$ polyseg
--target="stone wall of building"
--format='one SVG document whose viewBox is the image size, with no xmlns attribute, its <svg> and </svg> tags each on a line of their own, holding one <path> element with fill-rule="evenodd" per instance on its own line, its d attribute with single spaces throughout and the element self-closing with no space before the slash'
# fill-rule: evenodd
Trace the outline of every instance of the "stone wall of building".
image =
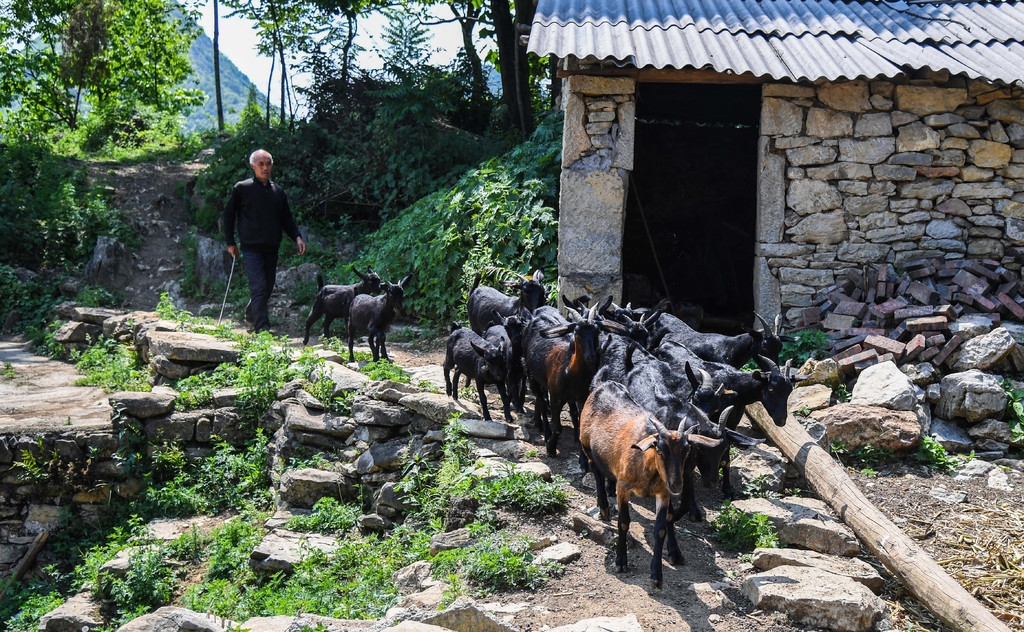
<svg viewBox="0 0 1024 632">
<path fill-rule="evenodd" d="M 634 79 L 572 75 L 567 81 L 563 92 L 565 109 L 559 207 L 559 288 L 562 295 L 573 298 L 586 294 L 597 297 L 612 295 L 617 303 L 622 301 L 622 243 L 628 176 L 633 167 L 635 111 L 635 83 Z"/>
<path fill-rule="evenodd" d="M 755 275 L 757 308 L 763 313 L 783 313 L 790 325 L 797 324 L 802 309 L 813 304 L 816 291 L 830 286 L 848 270 L 862 271 L 869 265 L 886 265 L 898 272 L 905 263 L 930 257 L 991 259 L 1012 270 L 1019 270 L 1024 236 L 1024 90 L 935 75 L 902 83 L 863 80 L 821 85 L 766 84 L 763 88 Z"/>
</svg>

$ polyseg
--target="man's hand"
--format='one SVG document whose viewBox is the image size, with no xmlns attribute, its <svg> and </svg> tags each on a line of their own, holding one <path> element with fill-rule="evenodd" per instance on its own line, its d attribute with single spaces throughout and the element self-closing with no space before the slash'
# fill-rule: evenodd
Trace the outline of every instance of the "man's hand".
<svg viewBox="0 0 1024 632">
<path fill-rule="evenodd" d="M 303 255 L 306 249 L 306 245 L 301 237 L 296 237 L 296 243 L 298 250 L 298 255 Z"/>
<path fill-rule="evenodd" d="M 238 255 L 238 249 L 236 245 L 228 245 L 227 249 L 230 255 L 235 259 Z"/>
</svg>

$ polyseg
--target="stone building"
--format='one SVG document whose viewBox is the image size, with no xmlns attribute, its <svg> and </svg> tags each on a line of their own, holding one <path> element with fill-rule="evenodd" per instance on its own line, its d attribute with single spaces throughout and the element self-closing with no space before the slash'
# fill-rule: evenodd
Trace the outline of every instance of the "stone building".
<svg viewBox="0 0 1024 632">
<path fill-rule="evenodd" d="M 540 0 L 531 25 L 528 51 L 556 57 L 565 117 L 560 200 L 559 285 L 565 295 L 607 295 L 642 305 L 669 296 L 679 310 L 686 302 L 698 305 L 709 315 L 749 320 L 752 309 L 768 317 L 781 313 L 792 326 L 817 293 L 847 272 L 881 264 L 898 273 L 906 262 L 932 257 L 992 259 L 1019 271 L 1024 248 L 1024 2 L 883 2 L 691 0 Z"/>
</svg>

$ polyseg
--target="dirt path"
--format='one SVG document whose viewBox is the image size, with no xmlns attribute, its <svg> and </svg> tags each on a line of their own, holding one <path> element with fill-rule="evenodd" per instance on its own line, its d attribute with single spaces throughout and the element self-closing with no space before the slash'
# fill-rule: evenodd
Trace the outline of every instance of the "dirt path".
<svg viewBox="0 0 1024 632">
<path fill-rule="evenodd" d="M 74 386 L 74 381 L 82 377 L 72 365 L 33 354 L 30 343 L 14 338 L 0 338 L 0 366 L 4 369 L 0 380 L 0 433 L 30 432 L 71 427 L 77 428 L 109 427 L 111 410 L 105 393 L 101 388 Z"/>
</svg>

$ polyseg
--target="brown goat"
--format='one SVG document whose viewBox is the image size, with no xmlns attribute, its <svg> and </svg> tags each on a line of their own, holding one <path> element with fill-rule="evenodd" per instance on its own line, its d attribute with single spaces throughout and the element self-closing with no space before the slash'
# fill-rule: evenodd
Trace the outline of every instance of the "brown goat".
<svg viewBox="0 0 1024 632">
<path fill-rule="evenodd" d="M 722 441 L 666 429 L 662 423 L 633 400 L 624 386 L 616 382 L 604 382 L 595 388 L 587 399 L 581 414 L 580 437 L 582 448 L 594 473 L 600 517 L 605 522 L 611 518 L 605 483 L 606 477 L 615 481 L 618 506 L 618 533 L 616 551 L 616 564 L 620 573 L 628 567 L 626 547 L 630 522 L 629 499 L 631 494 L 656 498 L 655 536 L 651 566 L 651 587 L 660 589 L 662 585 L 662 549 L 667 539 L 669 560 L 675 564 L 682 564 L 684 559 L 675 536 L 674 523 L 677 517 L 672 511 L 671 500 L 683 491 L 683 472 L 691 442 L 712 447 Z"/>
</svg>

